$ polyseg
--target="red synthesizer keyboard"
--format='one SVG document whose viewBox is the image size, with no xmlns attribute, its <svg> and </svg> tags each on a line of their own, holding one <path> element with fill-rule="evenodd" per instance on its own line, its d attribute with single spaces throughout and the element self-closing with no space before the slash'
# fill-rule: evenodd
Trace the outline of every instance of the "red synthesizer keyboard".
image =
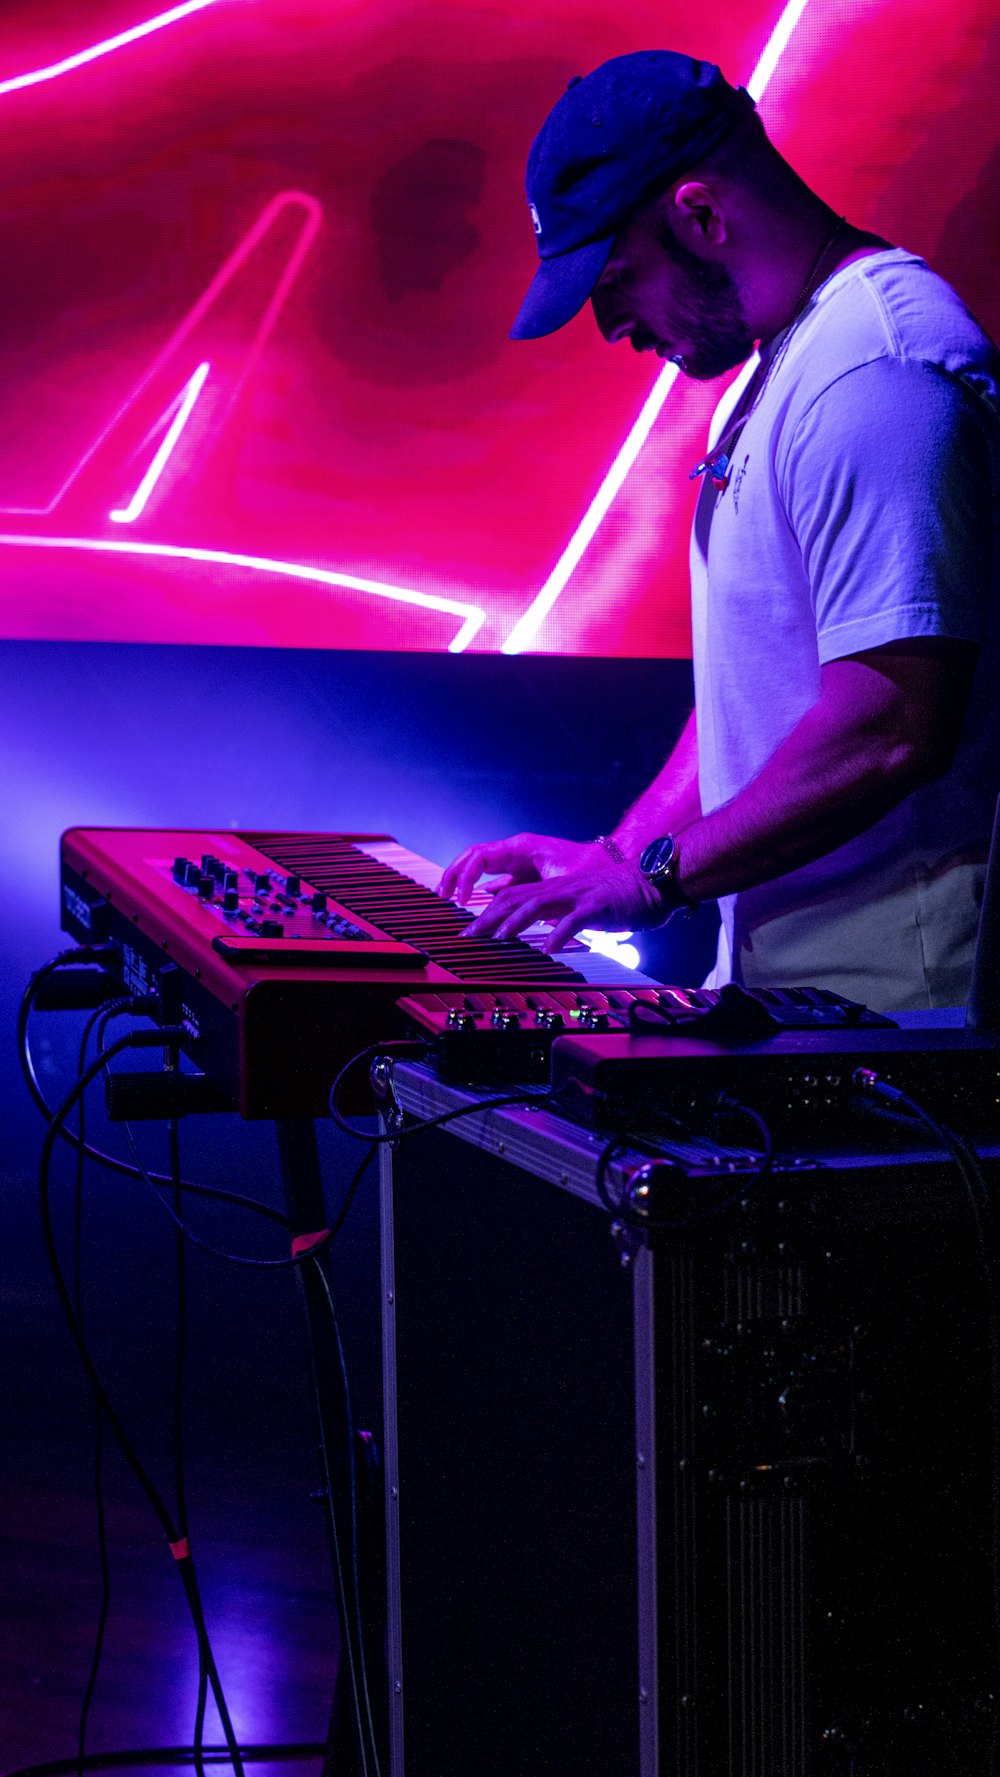
<svg viewBox="0 0 1000 1777">
<path fill-rule="evenodd" d="M 419 991 L 556 989 L 585 996 L 588 985 L 616 987 L 636 977 L 579 945 L 563 961 L 539 952 L 531 941 L 466 938 L 464 932 L 475 913 L 440 898 L 429 885 L 440 872 L 384 835 L 79 828 L 64 834 L 61 853 L 62 924 L 80 943 L 111 942 L 126 992 L 158 995 L 165 1022 L 184 1021 L 191 1033 L 181 1047 L 248 1118 L 325 1115 L 331 1081 L 350 1056 L 372 1044 L 404 1033 L 406 1023 L 397 1001 Z"/>
</svg>

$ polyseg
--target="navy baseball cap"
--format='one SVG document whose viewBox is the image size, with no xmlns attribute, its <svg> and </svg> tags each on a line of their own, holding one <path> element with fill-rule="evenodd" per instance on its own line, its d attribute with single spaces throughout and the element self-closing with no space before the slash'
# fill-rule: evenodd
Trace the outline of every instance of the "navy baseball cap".
<svg viewBox="0 0 1000 1777">
<path fill-rule="evenodd" d="M 511 339 L 537 338 L 557 330 L 583 308 L 602 272 L 619 228 L 643 203 L 723 143 L 751 114 L 755 103 L 745 89 L 730 87 L 716 65 L 670 51 L 644 51 L 610 59 L 589 75 L 573 79 L 531 145 L 525 185 L 541 263 L 511 330 Z"/>
</svg>

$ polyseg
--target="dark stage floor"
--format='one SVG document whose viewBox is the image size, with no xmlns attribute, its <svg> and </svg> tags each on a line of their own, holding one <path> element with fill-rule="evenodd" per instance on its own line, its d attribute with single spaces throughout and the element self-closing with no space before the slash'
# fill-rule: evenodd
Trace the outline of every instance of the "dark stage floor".
<svg viewBox="0 0 1000 1777">
<path fill-rule="evenodd" d="M 191 1256 L 187 1436 L 190 1523 L 210 1632 L 238 1735 L 244 1744 L 324 1740 L 339 1648 L 330 1565 L 298 1296 L 291 1275 L 235 1272 L 196 1252 Z M 0 1492 L 0 1773 L 74 1755 L 80 1704 L 94 1643 L 100 1587 L 93 1481 L 92 1408 L 44 1269 L 27 1141 L 24 1164 L 5 1174 L 5 1251 L 0 1259 L 0 1371 L 3 1456 Z M 178 1576 L 158 1525 L 115 1449 L 105 1465 L 112 1598 L 105 1653 L 87 1741 L 92 1752 L 191 1743 L 198 1678 L 195 1645 Z M 170 1491 L 170 1399 L 174 1303 L 172 1230 L 127 1182 L 97 1178 L 89 1186 L 85 1273 L 89 1331 L 115 1402 L 160 1487 Z M 352 1362 L 358 1424 L 377 1423 L 378 1355 L 367 1316 L 378 1307 L 374 1289 L 375 1193 L 372 1182 L 337 1258 L 342 1320 Z M 187 1146 L 185 1173 L 278 1201 L 270 1131 L 207 1118 Z M 246 1251 L 262 1251 L 271 1235 L 198 1204 L 201 1231 Z M 68 1232 L 73 1181 L 64 1168 L 56 1192 L 57 1221 Z M 317 1771 L 315 1762 L 250 1765 L 252 1772 Z M 333 1155 L 328 1175 L 335 1195 L 341 1174 Z M 220 1739 L 213 1711 L 208 1740 Z"/>
</svg>

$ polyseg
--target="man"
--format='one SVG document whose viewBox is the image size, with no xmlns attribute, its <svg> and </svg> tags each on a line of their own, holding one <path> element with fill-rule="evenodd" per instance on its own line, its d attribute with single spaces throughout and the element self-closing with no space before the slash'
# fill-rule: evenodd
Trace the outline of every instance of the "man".
<svg viewBox="0 0 1000 1777">
<path fill-rule="evenodd" d="M 505 878 L 471 934 L 513 936 L 539 918 L 551 920 L 553 950 L 582 927 L 643 929 L 690 903 L 718 897 L 723 920 L 714 984 L 820 984 L 886 1010 L 962 1003 L 967 992 L 1000 757 L 995 550 L 1000 470 L 1000 356 L 951 290 L 917 258 L 845 222 L 802 182 L 769 141 L 746 93 L 729 87 L 717 68 L 667 51 L 621 56 L 568 87 L 531 148 L 526 186 L 542 262 L 513 329 L 513 338 L 537 338 L 568 322 L 589 300 L 604 339 L 674 360 L 689 377 L 716 378 L 754 355 L 715 414 L 690 547 L 696 708 L 662 771 L 611 835 L 586 845 L 530 834 L 467 849 L 444 873 L 441 892 L 463 898 L 483 873 Z"/>
</svg>

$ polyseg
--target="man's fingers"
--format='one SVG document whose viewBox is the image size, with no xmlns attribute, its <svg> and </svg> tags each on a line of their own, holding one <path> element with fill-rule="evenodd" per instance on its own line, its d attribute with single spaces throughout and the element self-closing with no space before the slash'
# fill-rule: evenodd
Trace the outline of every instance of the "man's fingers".
<svg viewBox="0 0 1000 1777">
<path fill-rule="evenodd" d="M 551 935 L 545 942 L 545 951 L 549 954 L 554 954 L 565 948 L 572 938 L 590 923 L 586 915 L 578 911 L 564 918 L 554 925 Z"/>
<path fill-rule="evenodd" d="M 469 854 L 471 848 L 467 848 L 444 869 L 437 888 L 437 893 L 444 898 L 451 898 L 454 892 L 455 884 L 460 870 Z"/>
<path fill-rule="evenodd" d="M 515 937 L 539 921 L 567 913 L 567 905 L 572 906 L 572 899 L 559 892 L 555 884 L 548 884 L 543 888 L 533 888 L 521 892 L 516 902 L 502 905 L 499 911 L 504 915 L 493 928 L 493 935 L 501 939 Z"/>
<path fill-rule="evenodd" d="M 438 894 L 461 903 L 467 902 L 481 877 L 485 875 L 508 874 L 513 879 L 531 865 L 525 857 L 522 839 L 518 838 L 468 847 L 446 868 L 438 886 Z"/>
<path fill-rule="evenodd" d="M 465 849 L 446 869 L 439 884 L 438 893 L 446 898 L 462 902 L 467 900 L 480 876 L 489 871 L 488 853 L 495 849 L 485 845 L 476 845 Z"/>
<path fill-rule="evenodd" d="M 520 887 L 515 885 L 498 891 L 491 903 L 466 930 L 466 936 L 477 937 L 495 936 L 506 937 L 525 929 L 543 915 L 533 910 L 537 901 L 545 902 L 545 891 L 538 886 Z"/>
</svg>

